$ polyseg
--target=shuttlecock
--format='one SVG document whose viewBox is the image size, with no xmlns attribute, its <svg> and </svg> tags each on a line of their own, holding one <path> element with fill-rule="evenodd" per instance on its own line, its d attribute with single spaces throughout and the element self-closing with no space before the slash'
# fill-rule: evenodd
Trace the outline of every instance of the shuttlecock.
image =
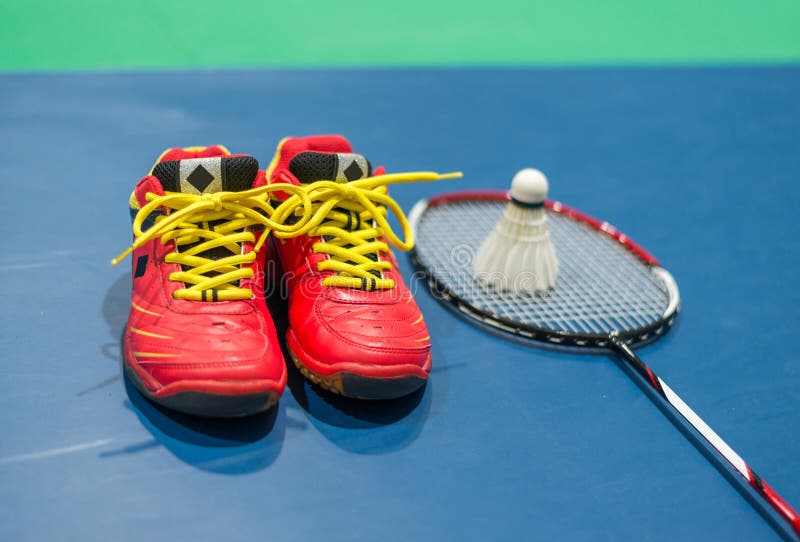
<svg viewBox="0 0 800 542">
<path fill-rule="evenodd" d="M 548 180 L 539 170 L 529 168 L 519 171 L 513 178 L 510 193 L 511 199 L 491 234 L 485 239 L 476 256 L 474 264 L 474 278 L 503 290 L 510 290 L 516 293 L 545 291 L 554 287 L 558 272 L 558 264 L 554 248 L 550 239 L 544 205 L 548 190 Z"/>
</svg>

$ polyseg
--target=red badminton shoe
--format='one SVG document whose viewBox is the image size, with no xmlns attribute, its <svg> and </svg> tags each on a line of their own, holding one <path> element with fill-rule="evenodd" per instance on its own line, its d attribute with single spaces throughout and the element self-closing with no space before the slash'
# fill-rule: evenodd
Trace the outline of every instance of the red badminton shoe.
<svg viewBox="0 0 800 542">
<path fill-rule="evenodd" d="M 284 361 L 263 294 L 264 268 L 263 246 L 272 209 L 267 203 L 264 177 L 254 157 L 231 154 L 222 146 L 204 148 L 170 149 L 164 153 L 148 175 L 139 182 L 130 200 L 135 239 L 133 246 L 112 263 L 133 252 L 133 285 L 131 309 L 124 337 L 124 367 L 132 383 L 149 399 L 166 407 L 190 414 L 217 417 L 230 417 L 257 413 L 275 405 L 285 386 L 287 375 Z"/>
<path fill-rule="evenodd" d="M 282 141 L 267 173 L 269 183 L 287 183 L 304 186 L 313 203 L 314 215 L 302 236 L 285 239 L 278 238 L 275 243 L 289 290 L 289 328 L 287 332 L 287 345 L 293 361 L 305 377 L 324 388 L 344 396 L 368 399 L 389 399 L 406 395 L 420 388 L 427 380 L 431 367 L 430 340 L 423 317 L 401 275 L 387 241 L 400 248 L 410 249 L 414 241 L 401 241 L 392 231 L 386 219 L 387 208 L 399 218 L 408 239 L 410 233 L 407 222 L 399 206 L 387 195 L 386 183 L 420 180 L 434 180 L 443 177 L 433 173 L 386 175 L 382 167 L 373 171 L 366 158 L 353 152 L 347 140 L 339 136 L 316 136 L 304 138 L 289 138 Z"/>
</svg>

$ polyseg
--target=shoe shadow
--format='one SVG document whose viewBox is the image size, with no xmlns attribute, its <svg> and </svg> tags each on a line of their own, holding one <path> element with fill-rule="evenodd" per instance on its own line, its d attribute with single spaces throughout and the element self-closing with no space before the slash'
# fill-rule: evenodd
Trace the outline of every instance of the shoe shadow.
<svg viewBox="0 0 800 542">
<path fill-rule="evenodd" d="M 407 447 L 417 439 L 429 415 L 433 387 L 430 383 L 408 396 L 392 400 L 368 401 L 348 398 L 331 393 L 307 381 L 293 364 L 289 363 L 288 387 L 299 408 L 303 410 L 312 425 L 331 442 L 340 448 L 353 453 L 371 455 L 395 452 Z"/>
<path fill-rule="evenodd" d="M 183 462 L 202 470 L 222 474 L 234 475 L 255 472 L 270 466 L 279 456 L 285 436 L 285 419 L 281 403 L 261 414 L 239 418 L 216 419 L 197 417 L 166 409 L 145 399 L 124 374 L 123 379 L 129 400 L 124 405 L 134 412 L 142 424 L 153 436 L 156 442 L 162 445 Z M 112 450 L 103 455 L 110 456 L 129 452 Z M 139 450 L 134 448 L 130 454 Z"/>
<path fill-rule="evenodd" d="M 264 469 L 273 463 L 280 453 L 285 435 L 287 419 L 283 412 L 284 408 L 280 403 L 266 412 L 253 416 L 231 419 L 217 419 L 197 417 L 169 410 L 153 403 L 140 394 L 124 373 L 122 366 L 122 346 L 125 326 L 130 305 L 131 275 L 127 273 L 116 280 L 107 293 L 103 302 L 102 313 L 116 342 L 100 345 L 102 355 L 117 362 L 117 374 L 78 393 L 83 395 L 111 384 L 119 380 L 123 381 L 128 398 L 123 405 L 134 413 L 154 439 L 102 453 L 100 457 L 109 458 L 124 454 L 132 454 L 162 445 L 183 462 L 202 470 L 229 475 L 244 474 Z M 305 425 L 289 421 L 300 428 L 304 429 Z"/>
<path fill-rule="evenodd" d="M 131 281 L 131 275 L 129 271 L 117 279 L 107 291 L 102 304 L 101 313 L 108 326 L 113 342 L 103 343 L 99 348 L 101 355 L 105 358 L 113 361 L 120 366 L 122 359 L 120 345 L 130 305 Z M 122 372 L 118 370 L 104 379 L 76 392 L 77 397 L 81 397 L 104 388 L 122 379 Z"/>
<path fill-rule="evenodd" d="M 432 381 L 414 393 L 398 399 L 370 401 L 347 398 L 328 391 L 306 380 L 292 362 L 286 344 L 285 337 L 288 326 L 288 309 L 283 288 L 275 288 L 266 300 L 277 330 L 288 371 L 287 386 L 298 406 L 288 404 L 287 408 L 298 408 L 303 411 L 312 425 L 331 442 L 343 450 L 358 454 L 383 454 L 398 451 L 410 445 L 419 435 L 429 414 L 433 389 Z"/>
</svg>

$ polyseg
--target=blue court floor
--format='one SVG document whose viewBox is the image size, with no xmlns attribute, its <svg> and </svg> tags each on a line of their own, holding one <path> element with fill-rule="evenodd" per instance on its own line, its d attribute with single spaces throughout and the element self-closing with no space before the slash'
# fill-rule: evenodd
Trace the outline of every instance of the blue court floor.
<svg viewBox="0 0 800 542">
<path fill-rule="evenodd" d="M 800 355 L 797 351 L 800 297 L 800 67 L 758 68 L 188 72 L 111 75 L 0 75 L 0 240 L 0 349 L 0 540 L 268 540 L 387 541 L 430 540 L 779 540 L 779 532 L 744 497 L 752 496 L 716 469 L 608 356 L 552 353 L 506 342 L 459 321 L 417 284 L 415 288 L 433 338 L 434 370 L 425 391 L 386 405 L 343 400 L 316 391 L 292 369 L 285 397 L 273 412 L 240 421 L 204 421 L 155 408 L 120 377 L 120 339 L 129 307 L 130 263 L 108 264 L 131 240 L 127 200 L 132 188 L 165 147 L 223 143 L 236 152 L 254 154 L 266 167 L 281 136 L 341 132 L 374 163 L 397 170 L 463 170 L 463 180 L 392 188 L 405 210 L 420 198 L 459 188 L 505 187 L 518 168 L 535 165 L 549 175 L 552 197 L 611 222 L 655 254 L 678 280 L 683 306 L 676 328 L 639 354 L 795 508 L 800 507 Z"/>
</svg>

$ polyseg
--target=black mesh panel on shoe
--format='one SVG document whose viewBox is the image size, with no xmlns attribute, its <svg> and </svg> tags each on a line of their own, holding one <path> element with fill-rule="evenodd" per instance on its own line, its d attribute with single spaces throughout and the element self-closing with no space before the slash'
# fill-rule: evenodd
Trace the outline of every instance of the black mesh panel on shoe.
<svg viewBox="0 0 800 542">
<path fill-rule="evenodd" d="M 154 168 L 152 174 L 159 179 L 163 188 L 165 191 L 178 192 L 179 191 L 179 182 L 180 162 L 178 161 L 159 162 Z"/>
<path fill-rule="evenodd" d="M 222 191 L 243 191 L 252 188 L 258 171 L 258 161 L 254 158 L 249 156 L 227 157 L 195 158 L 157 163 L 153 170 L 153 175 L 159 179 L 165 191 L 197 194 L 210 193 Z"/>
<path fill-rule="evenodd" d="M 249 190 L 252 186 L 258 171 L 259 164 L 255 158 L 248 156 L 243 157 L 223 158 L 222 163 L 222 182 L 223 190 L 228 191 L 240 191 Z"/>
<path fill-rule="evenodd" d="M 311 183 L 316 181 L 325 180 L 340 182 L 347 182 L 368 177 L 371 173 L 371 166 L 368 160 L 360 154 L 348 153 L 327 153 L 307 151 L 298 154 L 292 158 L 289 164 L 289 171 L 302 183 Z"/>
<path fill-rule="evenodd" d="M 334 180 L 336 174 L 338 162 L 338 156 L 335 154 L 312 152 L 302 152 L 291 159 L 289 166 L 290 172 L 302 183 L 309 183 L 320 180 Z"/>
</svg>

